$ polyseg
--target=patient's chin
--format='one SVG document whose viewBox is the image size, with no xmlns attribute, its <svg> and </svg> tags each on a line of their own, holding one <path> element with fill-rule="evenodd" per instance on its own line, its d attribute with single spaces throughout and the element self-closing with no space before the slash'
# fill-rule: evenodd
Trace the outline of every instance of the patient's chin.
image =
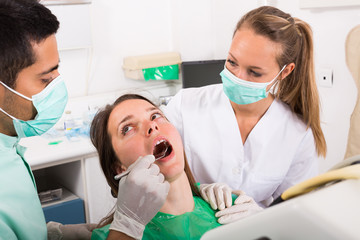
<svg viewBox="0 0 360 240">
<path fill-rule="evenodd" d="M 185 172 L 186 171 L 184 171 L 175 173 L 174 172 L 164 173 L 165 179 L 167 181 L 170 183 L 174 182 L 184 176 L 186 178 L 187 178 Z"/>
</svg>

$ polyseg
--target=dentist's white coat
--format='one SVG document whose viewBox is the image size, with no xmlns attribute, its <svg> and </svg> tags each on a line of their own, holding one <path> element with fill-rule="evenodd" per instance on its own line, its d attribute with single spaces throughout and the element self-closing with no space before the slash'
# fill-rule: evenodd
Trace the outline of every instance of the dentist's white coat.
<svg viewBox="0 0 360 240">
<path fill-rule="evenodd" d="M 272 198 L 276 199 L 285 190 L 291 186 L 304 180 L 317 175 L 318 171 L 318 160 L 312 131 L 293 113 L 287 105 L 278 100 L 274 100 L 268 110 L 252 130 L 243 146 L 240 133 L 233 110 L 227 97 L 222 90 L 222 83 L 199 88 L 181 89 L 163 110 L 168 119 L 172 122 L 181 134 L 187 159 L 197 182 L 204 183 L 224 182 L 234 189 L 240 189 L 253 198 L 257 202 L 267 201 Z"/>
</svg>

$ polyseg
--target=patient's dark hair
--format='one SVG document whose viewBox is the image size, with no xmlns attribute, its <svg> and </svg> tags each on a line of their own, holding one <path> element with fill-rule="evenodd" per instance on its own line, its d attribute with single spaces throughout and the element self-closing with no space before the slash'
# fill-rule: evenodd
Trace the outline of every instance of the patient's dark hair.
<svg viewBox="0 0 360 240">
<path fill-rule="evenodd" d="M 44 40 L 48 37 L 56 33 L 59 27 L 59 23 L 55 15 L 52 14 L 50 10 L 36 0 L 1 0 L 0 3 L 0 80 L 9 86 L 14 88 L 16 83 L 15 82 L 19 72 L 25 68 L 30 66 L 36 62 L 36 57 L 33 50 L 33 44 L 37 44 Z"/>
<path fill-rule="evenodd" d="M 117 198 L 118 192 L 119 181 L 114 179 L 114 176 L 118 174 L 116 170 L 119 165 L 121 161 L 117 156 L 113 148 L 110 135 L 108 131 L 108 123 L 109 117 L 114 108 L 121 103 L 127 100 L 132 100 L 137 99 L 146 101 L 155 107 L 158 108 L 155 104 L 148 99 L 140 95 L 136 94 L 126 94 L 121 96 L 112 104 L 107 105 L 96 114 L 91 124 L 90 131 L 90 137 L 93 144 L 97 150 L 99 157 L 100 164 L 105 176 L 109 186 L 110 185 L 112 196 Z M 196 188 L 196 183 L 185 157 L 185 165 L 184 170 L 187 176 L 192 190 L 194 195 L 201 196 L 197 187 Z M 100 223 L 100 227 L 105 225 L 111 223 L 113 219 L 113 212 L 108 217 L 104 218 Z"/>
</svg>

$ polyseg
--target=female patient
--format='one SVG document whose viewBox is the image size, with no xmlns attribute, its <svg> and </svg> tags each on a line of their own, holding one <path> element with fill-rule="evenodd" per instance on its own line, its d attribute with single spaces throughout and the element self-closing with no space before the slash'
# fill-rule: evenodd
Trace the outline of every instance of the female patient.
<svg viewBox="0 0 360 240">
<path fill-rule="evenodd" d="M 156 162 L 165 178 L 170 184 L 170 189 L 165 203 L 158 214 L 147 224 L 144 232 L 143 239 L 153 238 L 158 239 L 165 237 L 192 238 L 200 238 L 204 232 L 220 225 L 217 221 L 214 212 L 208 204 L 201 199 L 193 178 L 184 158 L 182 141 L 176 129 L 168 121 L 160 110 L 148 100 L 138 95 L 124 95 L 116 100 L 115 105 L 108 106 L 96 115 L 91 128 L 97 130 L 92 132 L 91 138 L 98 151 L 105 149 L 104 144 L 111 144 L 117 159 L 108 158 L 102 159 L 99 153 L 102 168 L 113 193 L 117 196 L 118 184 L 114 176 L 124 171 L 141 156 L 153 154 L 157 158 Z M 107 237 L 108 225 L 101 229 L 94 230 L 92 239 L 103 239 Z M 104 135 L 111 139 L 111 143 L 103 140 Z M 196 228 L 190 226 L 192 221 L 196 221 Z M 111 216 L 103 224 L 112 222 Z"/>
<path fill-rule="evenodd" d="M 170 189 L 164 204 L 154 218 L 146 225 L 143 235 L 143 239 L 161 239 L 165 238 L 198 239 L 207 231 L 220 225 L 217 221 L 214 210 L 201 198 L 193 177 L 185 159 L 181 137 L 175 127 L 165 118 L 163 114 L 154 104 L 144 97 L 133 94 L 129 94 L 119 97 L 113 105 L 108 105 L 96 115 L 91 127 L 91 139 L 98 151 L 102 169 L 114 196 L 118 196 L 118 189 L 119 181 L 114 179 L 114 176 L 124 171 L 141 156 L 154 155 L 156 160 L 156 164 L 165 178 L 170 184 Z M 113 214 L 102 221 L 100 228 L 93 231 L 92 239 L 106 239 L 109 232 L 109 226 L 113 218 Z M 111 153 L 106 155 L 106 151 Z M 112 152 L 114 156 L 110 157 Z"/>
</svg>

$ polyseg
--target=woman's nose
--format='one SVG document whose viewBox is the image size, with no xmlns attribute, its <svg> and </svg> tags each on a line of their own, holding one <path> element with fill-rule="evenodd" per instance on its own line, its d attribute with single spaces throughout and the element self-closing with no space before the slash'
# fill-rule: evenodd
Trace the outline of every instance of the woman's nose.
<svg viewBox="0 0 360 240">
<path fill-rule="evenodd" d="M 239 68 L 241 67 L 232 67 L 227 65 L 227 69 L 235 76 L 238 78 L 245 80 L 246 80 L 247 77 L 246 72 L 245 70 L 241 69 Z"/>
<path fill-rule="evenodd" d="M 151 135 L 154 131 L 158 131 L 159 129 L 158 125 L 154 122 L 152 121 L 151 121 L 147 129 L 147 130 L 146 134 L 149 135 Z"/>
<path fill-rule="evenodd" d="M 233 75 L 234 75 L 238 78 L 244 80 L 248 80 L 246 79 L 247 77 L 246 72 L 242 70 L 238 69 L 236 69 L 235 71 L 234 69 Z"/>
</svg>

